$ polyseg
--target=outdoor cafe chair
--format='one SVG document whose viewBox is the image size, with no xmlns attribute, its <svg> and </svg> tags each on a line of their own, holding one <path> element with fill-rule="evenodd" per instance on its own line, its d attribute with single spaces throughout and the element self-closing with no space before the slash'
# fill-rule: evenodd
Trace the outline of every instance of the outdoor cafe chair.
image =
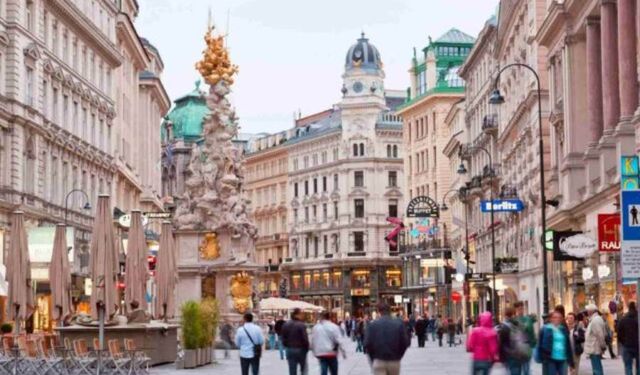
<svg viewBox="0 0 640 375">
<path fill-rule="evenodd" d="M 28 339 L 27 336 L 19 336 L 17 340 L 20 357 L 18 360 L 18 370 L 21 374 L 23 373 L 31 375 L 31 374 L 44 375 L 42 371 L 42 360 L 38 357 L 35 343 L 33 339 Z"/>
<path fill-rule="evenodd" d="M 73 341 L 73 349 L 72 360 L 76 366 L 74 373 L 76 375 L 93 375 L 95 369 L 97 365 L 98 359 L 90 352 L 84 339 L 78 339 Z"/>
<path fill-rule="evenodd" d="M 53 348 L 48 349 L 44 337 L 36 341 L 38 355 L 41 360 L 41 367 L 43 375 L 64 375 L 68 374 L 65 358 L 57 355 L 57 354 Z"/>
<path fill-rule="evenodd" d="M 125 338 L 124 341 L 125 350 L 131 353 L 133 359 L 132 366 L 133 366 L 132 371 L 135 374 L 141 373 L 145 374 L 149 374 L 149 366 L 151 359 L 145 352 L 136 348 L 134 340 Z"/>
<path fill-rule="evenodd" d="M 108 341 L 108 349 L 109 355 L 106 359 L 105 363 L 105 367 L 111 369 L 113 374 L 126 375 L 131 374 L 133 358 L 127 358 L 120 348 L 118 340 L 113 339 Z"/>
<path fill-rule="evenodd" d="M 16 354 L 13 349 L 11 339 L 10 337 L 2 337 L 2 351 L 0 355 L 0 375 L 14 374 L 14 366 L 17 366 L 17 359 Z"/>
</svg>

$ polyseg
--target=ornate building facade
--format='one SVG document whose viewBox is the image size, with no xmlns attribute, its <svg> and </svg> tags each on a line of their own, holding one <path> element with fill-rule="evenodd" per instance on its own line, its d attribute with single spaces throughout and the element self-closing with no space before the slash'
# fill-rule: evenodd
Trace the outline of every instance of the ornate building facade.
<svg viewBox="0 0 640 375">
<path fill-rule="evenodd" d="M 549 1 L 544 4 L 545 16 L 537 37 L 538 42 L 550 50 L 544 62 L 550 101 L 550 172 L 548 180 L 548 198 L 557 201 L 557 207 L 550 210 L 548 224 L 551 229 L 581 231 L 596 240 L 598 235 L 598 214 L 619 214 L 620 172 L 618 165 L 621 156 L 636 154 L 639 142 L 640 110 L 638 99 L 638 76 L 640 7 L 634 0 L 604 1 Z M 570 309 L 578 310 L 588 303 L 594 303 L 605 310 L 611 301 L 635 300 L 635 286 L 622 284 L 619 252 L 597 252 L 585 261 L 554 262 L 550 278 L 552 303 L 562 303 Z"/>
<path fill-rule="evenodd" d="M 163 69 L 159 55 L 151 45 L 137 44 L 145 60 L 118 80 L 124 66 L 131 64 L 119 49 L 118 39 L 123 17 L 130 17 L 128 28 L 133 27 L 131 21 L 138 8 L 134 0 L 117 2 L 105 0 L 91 2 L 48 0 L 1 0 L 0 8 L 0 259 L 7 257 L 10 214 L 15 209 L 23 210 L 28 223 L 29 245 L 32 250 L 32 272 L 38 296 L 36 326 L 42 328 L 50 324 L 48 313 L 48 266 L 55 223 L 69 222 L 68 242 L 73 248 L 74 298 L 76 303 L 84 291 L 83 281 L 88 269 L 88 248 L 93 209 L 84 210 L 85 202 L 95 207 L 99 193 L 110 193 L 115 207 L 137 206 L 140 196 L 158 194 L 152 187 L 160 184 L 160 172 L 141 177 L 143 165 L 131 165 L 132 188 L 118 192 L 118 184 L 124 173 L 118 166 L 119 147 L 117 142 L 122 113 L 116 98 L 125 78 L 128 86 L 146 85 L 139 75 L 144 70 L 154 71 L 158 78 Z M 132 118 L 127 126 L 147 132 L 143 140 L 142 133 L 129 135 L 138 148 L 154 149 L 151 140 L 160 138 L 156 124 L 169 106 L 161 82 L 157 79 L 153 99 L 144 88 L 135 94 L 148 99 L 131 98 L 132 113 L 145 113 L 144 117 Z M 68 194 L 76 188 L 87 193 L 88 200 L 80 193 Z M 142 159 L 152 158 L 157 164 L 157 158 L 149 152 Z M 143 186 L 150 186 L 143 195 Z"/>
<path fill-rule="evenodd" d="M 403 119 L 404 169 L 406 184 L 404 191 L 408 201 L 417 197 L 427 197 L 436 205 L 441 205 L 449 192 L 452 177 L 449 162 L 442 154 L 450 138 L 449 126 L 445 123 L 451 110 L 464 98 L 464 81 L 458 76 L 458 70 L 474 44 L 474 38 L 456 29 L 451 29 L 439 38 L 431 41 L 423 50 L 423 56 L 414 56 L 410 72 L 411 85 L 409 100 L 396 111 Z M 411 301 L 410 311 L 437 313 L 451 316 L 449 300 L 452 292 L 451 275 L 442 265 L 444 259 L 453 259 L 449 242 L 452 225 L 450 211 L 441 210 L 439 219 L 430 219 L 429 224 L 414 218 L 404 219 L 408 229 L 403 242 L 407 249 L 405 265 L 405 294 Z M 432 227 L 431 233 L 421 232 L 417 237 L 412 229 L 419 227 Z"/>
<path fill-rule="evenodd" d="M 252 220 L 258 228 L 259 236 L 256 242 L 256 262 L 265 268 L 258 272 L 258 291 L 262 297 L 280 296 L 281 287 L 286 288 L 286 282 L 282 275 L 280 268 L 288 254 L 287 192 L 288 188 L 288 152 L 287 148 L 279 146 L 286 141 L 286 132 L 269 135 L 257 135 L 255 140 L 250 141 L 249 150 L 245 159 L 245 181 L 244 192 L 246 197 L 252 202 L 249 213 Z"/>
<path fill-rule="evenodd" d="M 384 238 L 392 228 L 385 218 L 398 216 L 403 205 L 402 128 L 399 117 L 394 114 L 395 108 L 405 101 L 405 93 L 384 89 L 384 73 L 379 51 L 363 36 L 348 50 L 343 77 L 342 101 L 330 109 L 296 120 L 295 127 L 281 133 L 258 137 L 249 143 L 247 193 L 252 201 L 251 212 L 259 226 L 259 237 L 265 248 L 258 257 L 267 270 L 276 265 L 287 280 L 285 287 L 287 296 L 320 305 L 339 315 L 372 313 L 375 302 L 382 300 L 395 304 L 395 296 L 400 296 L 401 264 L 396 247 L 390 247 Z M 281 211 L 282 181 L 286 181 L 286 213 Z M 280 162 L 285 156 L 286 162 L 284 172 Z M 280 243 L 283 238 L 287 238 L 288 246 Z M 269 175 L 274 176 L 267 181 L 262 180 Z M 284 222 L 287 229 L 283 234 Z"/>
</svg>

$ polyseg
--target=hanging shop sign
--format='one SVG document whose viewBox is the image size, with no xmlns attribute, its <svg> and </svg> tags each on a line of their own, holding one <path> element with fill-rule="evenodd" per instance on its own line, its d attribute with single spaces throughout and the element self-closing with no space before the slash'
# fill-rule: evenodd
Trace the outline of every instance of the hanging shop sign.
<svg viewBox="0 0 640 375">
<path fill-rule="evenodd" d="M 149 219 L 170 219 L 172 216 L 173 215 L 169 212 L 144 212 L 143 215 Z"/>
<path fill-rule="evenodd" d="M 590 256 L 597 250 L 598 246 L 596 241 L 581 232 L 571 231 L 554 231 L 554 246 L 553 248 L 555 261 L 565 261 L 582 260 Z"/>
<path fill-rule="evenodd" d="M 122 227 L 129 228 L 131 224 L 131 215 L 129 214 L 124 214 L 118 218 L 118 222 Z M 142 225 L 145 226 L 148 224 L 148 219 L 145 215 L 141 215 L 142 219 Z"/>
<path fill-rule="evenodd" d="M 406 214 L 407 217 L 422 217 L 439 218 L 439 205 L 431 198 L 427 196 L 417 196 L 410 201 L 407 207 Z"/>
<path fill-rule="evenodd" d="M 620 224 L 620 215 L 616 213 L 614 214 L 598 214 L 598 250 L 601 252 L 616 252 L 620 250 L 620 233 L 621 229 Z"/>
<path fill-rule="evenodd" d="M 524 208 L 524 203 L 519 199 L 507 199 L 501 200 L 497 199 L 492 201 L 486 200 L 481 201 L 481 211 L 486 213 L 487 212 L 521 212 Z"/>
<path fill-rule="evenodd" d="M 482 273 L 468 273 L 466 274 L 465 275 L 465 280 L 468 282 L 484 282 L 488 281 L 488 278 L 486 274 Z"/>
</svg>

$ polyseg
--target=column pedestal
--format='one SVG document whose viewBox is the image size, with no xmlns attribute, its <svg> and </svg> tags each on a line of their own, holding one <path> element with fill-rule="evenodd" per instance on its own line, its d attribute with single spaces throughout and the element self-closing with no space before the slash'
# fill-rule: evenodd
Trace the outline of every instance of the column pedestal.
<svg viewBox="0 0 640 375">
<path fill-rule="evenodd" d="M 586 187 L 585 196 L 581 199 L 585 199 L 595 194 L 599 191 L 600 181 L 600 154 L 597 143 L 591 143 L 588 147 L 584 154 L 583 158 L 585 166 L 585 175 Z"/>
<path fill-rule="evenodd" d="M 616 178 L 616 174 L 619 162 L 617 156 L 617 140 L 613 133 L 613 129 L 605 129 L 602 137 L 598 145 L 598 149 L 600 154 L 600 183 L 598 189 L 600 191 L 606 188 L 610 184 L 614 182 Z"/>
<path fill-rule="evenodd" d="M 562 191 L 561 192 L 563 198 L 562 205 L 565 207 L 573 207 L 578 202 L 582 200 L 581 190 L 583 190 L 585 183 L 585 164 L 583 161 L 583 155 L 576 153 L 570 153 L 565 158 L 560 171 L 561 176 L 559 185 Z"/>
</svg>

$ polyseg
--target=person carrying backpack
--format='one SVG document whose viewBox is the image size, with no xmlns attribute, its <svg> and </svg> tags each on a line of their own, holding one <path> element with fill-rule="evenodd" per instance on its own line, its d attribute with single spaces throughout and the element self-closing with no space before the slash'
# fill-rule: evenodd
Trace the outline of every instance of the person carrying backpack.
<svg viewBox="0 0 640 375">
<path fill-rule="evenodd" d="M 536 347 L 537 343 L 536 337 L 534 329 L 534 324 L 536 319 L 531 315 L 525 314 L 525 306 L 522 301 L 518 301 L 514 303 L 514 307 L 516 314 L 517 319 L 520 325 L 524 330 L 527 335 L 529 342 L 530 347 L 532 348 Z M 531 361 L 529 360 L 523 364 L 522 371 L 523 375 L 530 375 L 530 365 Z"/>
<path fill-rule="evenodd" d="M 564 325 L 562 312 L 557 311 L 553 311 L 550 316 L 550 322 L 544 325 L 540 332 L 538 345 L 537 349 L 536 360 L 542 363 L 543 370 L 543 374 L 548 375 L 566 375 L 569 367 L 574 368 L 574 360 L 573 351 L 570 340 L 569 333 Z"/>
<path fill-rule="evenodd" d="M 493 328 L 493 320 L 491 312 L 483 312 L 479 318 L 479 325 L 471 330 L 466 345 L 467 352 L 472 353 L 472 375 L 488 375 L 494 363 L 499 360 L 498 341 L 496 332 Z"/>
<path fill-rule="evenodd" d="M 527 335 L 524 329 L 517 319 L 515 309 L 508 307 L 505 311 L 505 322 L 499 326 L 498 331 L 500 354 L 501 361 L 503 362 L 508 370 L 510 375 L 523 375 L 524 365 L 530 361 L 532 353 L 532 348 Z"/>
</svg>

